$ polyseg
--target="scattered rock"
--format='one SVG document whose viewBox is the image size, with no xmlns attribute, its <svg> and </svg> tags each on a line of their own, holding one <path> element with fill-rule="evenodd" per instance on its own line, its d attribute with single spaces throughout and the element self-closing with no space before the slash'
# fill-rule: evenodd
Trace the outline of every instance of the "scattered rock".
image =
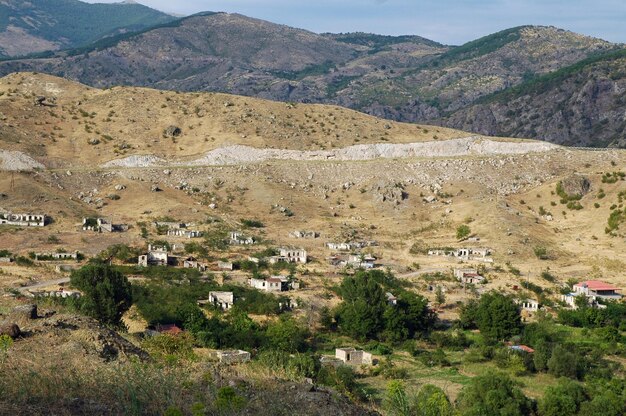
<svg viewBox="0 0 626 416">
<path fill-rule="evenodd" d="M 156 185 L 152 185 L 151 188 L 151 192 L 161 192 L 162 190 Z"/>
<path fill-rule="evenodd" d="M 178 137 L 182 134 L 182 130 L 178 127 L 173 125 L 169 125 L 164 131 L 164 135 L 167 137 Z"/>
<path fill-rule="evenodd" d="M 588 178 L 582 175 L 574 174 L 563 180 L 561 182 L 563 190 L 569 195 L 572 196 L 576 195 L 583 196 L 590 192 L 591 184 Z"/>
<path fill-rule="evenodd" d="M 37 310 L 37 304 L 29 304 L 27 305 L 23 305 L 15 307 L 12 311 L 10 315 L 12 319 L 16 320 L 23 319 L 29 320 L 33 319 L 37 319 L 38 315 Z"/>
<path fill-rule="evenodd" d="M 126 186 L 124 185 L 119 184 L 117 185 L 116 185 L 114 189 L 117 191 L 120 191 L 126 189 Z"/>
<path fill-rule="evenodd" d="M 96 145 L 100 144 L 100 140 L 97 138 L 92 138 L 88 140 L 88 144 L 92 145 Z"/>
<path fill-rule="evenodd" d="M 17 338 L 21 335 L 21 331 L 18 325 L 14 323 L 4 323 L 0 325 L 0 335 L 7 335 L 13 339 Z"/>
<path fill-rule="evenodd" d="M 374 189 L 374 196 L 376 201 L 383 202 L 389 202 L 395 205 L 398 205 L 408 198 L 408 193 L 404 192 L 404 187 L 400 184 L 389 184 L 379 183 Z"/>
</svg>

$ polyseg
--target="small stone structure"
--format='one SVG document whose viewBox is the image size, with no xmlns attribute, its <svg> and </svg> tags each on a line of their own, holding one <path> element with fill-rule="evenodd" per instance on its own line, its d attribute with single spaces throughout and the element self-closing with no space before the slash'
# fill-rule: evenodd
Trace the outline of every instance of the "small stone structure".
<svg viewBox="0 0 626 416">
<path fill-rule="evenodd" d="M 218 269 L 222 270 L 226 270 L 230 271 L 234 270 L 234 266 L 232 262 L 220 261 L 218 261 L 217 265 Z"/>
<path fill-rule="evenodd" d="M 77 260 L 79 255 L 79 251 L 76 251 L 72 253 L 62 252 L 39 253 L 35 253 L 35 259 L 38 260 L 52 259 L 55 260 Z"/>
<path fill-rule="evenodd" d="M 242 232 L 235 231 L 231 231 L 230 236 L 230 244 L 233 245 L 250 245 L 255 244 L 255 241 L 253 237 L 246 236 L 241 233 Z"/>
<path fill-rule="evenodd" d="M 249 279 L 250 286 L 254 288 L 259 290 L 263 290 L 269 292 L 278 292 L 287 291 L 290 289 L 294 289 L 299 288 L 299 284 L 296 282 L 290 283 L 288 278 L 283 276 L 273 276 L 266 279 L 259 279 L 253 278 Z"/>
<path fill-rule="evenodd" d="M 174 263 L 175 259 L 174 257 L 170 255 L 166 247 L 162 246 L 154 246 L 149 244 L 147 253 L 139 256 L 138 259 L 138 265 L 144 267 L 151 265 L 158 266 L 165 266 L 170 265 Z"/>
<path fill-rule="evenodd" d="M 303 249 L 291 248 L 280 248 L 279 255 L 270 257 L 268 259 L 269 264 L 274 264 L 279 262 L 296 263 L 300 263 L 304 264 L 307 263 L 308 259 L 307 251 Z"/>
<path fill-rule="evenodd" d="M 251 357 L 251 353 L 241 350 L 228 350 L 226 351 L 218 351 L 216 354 L 218 359 L 220 363 L 229 364 L 242 363 L 250 361 Z"/>
<path fill-rule="evenodd" d="M 123 232 L 128 230 L 128 225 L 124 224 L 113 224 L 108 220 L 104 218 L 83 218 L 83 223 L 82 230 L 84 231 L 107 232 Z"/>
<path fill-rule="evenodd" d="M 199 238 L 203 235 L 202 231 L 192 230 L 183 229 L 179 228 L 175 228 L 177 229 L 169 229 L 167 232 L 167 236 L 179 237 L 192 238 Z"/>
<path fill-rule="evenodd" d="M 42 227 L 47 225 L 48 219 L 46 215 L 40 214 L 20 214 L 4 213 L 0 213 L 0 225 L 9 225 L 31 227 Z"/>
<path fill-rule="evenodd" d="M 289 236 L 293 238 L 304 239 L 314 239 L 319 237 L 320 235 L 319 233 L 314 231 L 301 230 L 297 230 L 290 233 L 289 232 Z"/>
<path fill-rule="evenodd" d="M 224 310 L 228 310 L 232 308 L 234 304 L 234 296 L 233 292 L 215 291 L 209 292 L 208 300 L 202 300 L 198 301 L 199 305 L 211 304 Z"/>
<path fill-rule="evenodd" d="M 464 284 L 476 284 L 483 283 L 485 279 L 484 277 L 480 275 L 476 269 L 468 268 L 454 270 L 454 275 L 457 280 Z"/>
<path fill-rule="evenodd" d="M 340 360 L 344 363 L 350 365 L 373 365 L 373 359 L 372 354 L 364 351 L 349 347 L 350 348 L 337 348 L 336 350 L 335 357 Z"/>
</svg>

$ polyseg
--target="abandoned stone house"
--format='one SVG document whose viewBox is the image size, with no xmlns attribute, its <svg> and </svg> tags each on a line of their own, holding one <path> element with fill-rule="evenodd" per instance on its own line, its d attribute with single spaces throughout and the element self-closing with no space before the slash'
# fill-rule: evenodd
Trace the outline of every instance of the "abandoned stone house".
<svg viewBox="0 0 626 416">
<path fill-rule="evenodd" d="M 241 350 L 230 350 L 226 351 L 217 351 L 216 355 L 220 363 L 229 364 L 241 363 L 250 361 L 251 357 L 251 353 Z"/>
<path fill-rule="evenodd" d="M 289 236 L 293 238 L 304 239 L 314 239 L 319 237 L 321 235 L 317 232 L 313 231 L 299 230 L 297 230 L 290 233 L 289 232 Z"/>
<path fill-rule="evenodd" d="M 380 245 L 377 241 L 373 240 L 363 241 L 339 242 L 326 242 L 325 247 L 332 250 L 343 251 L 347 251 L 356 250 L 367 247 L 372 247 Z"/>
<path fill-rule="evenodd" d="M 289 282 L 288 278 L 284 276 L 274 276 L 264 279 L 251 278 L 249 281 L 250 286 L 254 288 L 259 290 L 263 290 L 269 292 L 278 292 L 287 291 L 291 289 L 295 289 L 299 288 L 299 284 L 296 282 Z"/>
<path fill-rule="evenodd" d="M 203 233 L 200 231 L 196 230 L 192 230 L 177 228 L 175 229 L 169 229 L 167 232 L 167 236 L 174 237 L 194 238 L 198 238 L 202 237 Z"/>
<path fill-rule="evenodd" d="M 0 213 L 0 225 L 9 225 L 29 227 L 42 227 L 48 224 L 48 218 L 46 215 L 38 214 L 22 214 L 4 213 Z"/>
<path fill-rule="evenodd" d="M 153 223 L 156 228 L 165 228 L 169 230 L 180 229 L 184 229 L 192 225 L 193 224 L 189 224 L 177 222 L 159 221 L 156 221 Z"/>
<path fill-rule="evenodd" d="M 344 363 L 350 365 L 373 365 L 373 359 L 372 354 L 364 351 L 349 347 L 350 348 L 337 348 L 336 350 L 335 357 L 340 360 Z"/>
<path fill-rule="evenodd" d="M 328 242 L 324 245 L 326 245 L 326 247 L 332 250 L 341 251 L 349 251 L 353 249 L 353 245 L 351 243 L 345 242 L 338 243 L 332 242 Z"/>
<path fill-rule="evenodd" d="M 477 270 L 472 268 L 464 268 L 460 269 L 454 269 L 454 277 L 460 282 L 464 284 L 478 284 L 484 282 L 485 278 L 479 274 Z"/>
<path fill-rule="evenodd" d="M 196 257 L 191 256 L 186 258 L 183 261 L 183 268 L 191 268 L 196 269 L 202 272 L 206 271 L 208 267 L 207 263 L 199 262 Z"/>
<path fill-rule="evenodd" d="M 0 263 L 11 263 L 15 260 L 11 257 L 0 257 Z"/>
<path fill-rule="evenodd" d="M 375 267 L 375 263 L 376 259 L 374 256 L 367 254 L 350 254 L 347 259 L 346 264 L 358 268 L 371 269 Z"/>
<path fill-rule="evenodd" d="M 270 257 L 268 259 L 269 264 L 274 264 L 279 262 L 296 263 L 307 263 L 308 259 L 307 251 L 303 249 L 291 248 L 279 248 L 279 255 Z"/>
<path fill-rule="evenodd" d="M 211 304 L 224 310 L 228 310 L 232 308 L 234 304 L 234 296 L 233 292 L 215 291 L 210 291 L 209 295 L 207 300 L 198 301 L 199 305 Z"/>
<path fill-rule="evenodd" d="M 466 260 L 476 260 L 486 262 L 493 262 L 493 259 L 488 257 L 492 254 L 492 250 L 488 248 L 460 248 L 456 249 L 450 248 L 446 248 L 442 249 L 428 249 L 428 256 L 438 256 L 457 257 Z"/>
<path fill-rule="evenodd" d="M 35 259 L 38 260 L 52 259 L 55 260 L 77 260 L 80 252 L 76 251 L 72 253 L 62 252 L 39 253 L 35 253 Z"/>
<path fill-rule="evenodd" d="M 154 246 L 149 244 L 147 253 L 139 256 L 138 259 L 138 265 L 143 267 L 152 266 L 163 266 L 172 265 L 176 262 L 176 258 L 170 255 L 166 247 L 162 246 Z"/>
<path fill-rule="evenodd" d="M 39 291 L 28 291 L 28 295 L 32 297 L 44 297 L 65 298 L 79 298 L 82 296 L 81 292 L 69 290 L 62 288 L 57 289 L 59 290 Z"/>
<path fill-rule="evenodd" d="M 82 231 L 108 232 L 123 232 L 128 230 L 128 225 L 124 224 L 113 224 L 108 220 L 104 218 L 83 218 L 83 222 Z"/>
<path fill-rule="evenodd" d="M 251 245 L 255 243 L 255 241 L 253 237 L 246 236 L 241 233 L 242 232 L 235 231 L 231 231 L 230 235 L 230 239 L 229 241 L 231 245 Z"/>
<path fill-rule="evenodd" d="M 527 299 L 519 302 L 519 304 L 522 310 L 529 312 L 537 312 L 540 308 L 539 302 L 537 300 L 531 299 Z"/>
<path fill-rule="evenodd" d="M 397 297 L 395 296 L 390 292 L 386 292 L 385 296 L 386 296 L 388 304 L 392 306 L 398 305 L 397 304 Z"/>
<path fill-rule="evenodd" d="M 218 261 L 217 264 L 218 269 L 223 270 L 233 271 L 234 269 L 234 265 L 232 262 L 222 261 Z"/>
</svg>

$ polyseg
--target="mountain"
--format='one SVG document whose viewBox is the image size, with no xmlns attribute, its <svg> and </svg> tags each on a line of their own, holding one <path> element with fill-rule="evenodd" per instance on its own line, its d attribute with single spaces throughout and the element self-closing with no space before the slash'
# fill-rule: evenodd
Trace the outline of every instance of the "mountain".
<svg viewBox="0 0 626 416">
<path fill-rule="evenodd" d="M 448 46 L 417 36 L 385 36 L 362 33 L 332 34 L 317 34 L 235 14 L 217 13 L 202 13 L 137 33 L 125 34 L 105 39 L 88 47 L 60 52 L 37 58 L 10 60 L 0 63 L 0 75 L 22 71 L 43 72 L 64 77 L 97 87 L 128 85 L 180 91 L 215 91 L 289 102 L 334 104 L 396 121 L 437 123 L 443 125 L 462 126 L 472 131 L 486 131 L 486 127 L 466 122 L 464 114 L 482 99 L 560 70 L 584 60 L 620 49 L 619 45 L 552 27 L 522 26 L 502 31 L 456 47 Z M 562 143 L 576 143 L 575 135 L 583 132 L 571 131 L 557 123 L 555 133 L 546 137 Z M 523 137 L 543 139 L 545 131 L 541 129 L 526 129 Z M 489 129 L 494 134 L 500 134 L 498 129 Z"/>
<path fill-rule="evenodd" d="M 452 127 L 463 128 L 483 134 L 522 137 L 541 137 L 548 141 L 564 145 L 602 147 L 610 146 L 626 147 L 626 123 L 624 119 L 624 107 L 626 103 L 626 50 L 621 50 L 587 59 L 573 65 L 526 82 L 518 86 L 490 96 L 467 108 L 460 110 L 441 120 L 440 124 Z"/>
<path fill-rule="evenodd" d="M 0 57 L 20 56 L 39 52 L 69 48 L 85 45 L 114 34 L 145 29 L 145 28 L 174 20 L 174 17 L 134 2 L 125 2 L 109 4 L 91 4 L 76 0 L 1 0 L 0 5 Z"/>
</svg>

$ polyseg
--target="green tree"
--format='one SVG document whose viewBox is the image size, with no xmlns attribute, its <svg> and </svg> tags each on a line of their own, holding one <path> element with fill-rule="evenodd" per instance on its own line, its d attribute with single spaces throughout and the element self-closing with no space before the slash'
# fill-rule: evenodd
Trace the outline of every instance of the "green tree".
<svg viewBox="0 0 626 416">
<path fill-rule="evenodd" d="M 566 377 L 574 379 L 581 377 L 584 372 L 584 363 L 582 358 L 575 352 L 562 345 L 556 345 L 553 350 L 550 358 L 547 363 L 548 371 L 551 374 L 557 377 Z"/>
<path fill-rule="evenodd" d="M 83 294 L 78 303 L 80 310 L 87 315 L 97 319 L 105 324 L 114 325 L 119 325 L 122 315 L 129 309 L 132 304 L 132 297 L 131 286 L 126 276 L 114 268 L 110 266 L 102 264 L 89 264 L 72 273 L 70 282 L 72 286 L 80 290 Z"/>
<path fill-rule="evenodd" d="M 388 383 L 383 403 L 383 406 L 389 416 L 411 416 L 412 412 L 410 406 L 409 399 L 405 390 L 404 384 L 398 380 L 394 380 Z"/>
<path fill-rule="evenodd" d="M 415 415 L 420 416 L 454 416 L 454 409 L 444 391 L 438 387 L 427 384 L 420 389 L 415 400 Z"/>
<path fill-rule="evenodd" d="M 548 387 L 538 407 L 540 416 L 568 416 L 576 414 L 579 411 L 581 403 L 586 400 L 584 389 L 580 384 L 566 379 L 561 379 L 556 386 Z"/>
<path fill-rule="evenodd" d="M 513 380 L 505 373 L 488 372 L 483 375 L 475 377 L 467 386 L 462 389 L 457 400 L 458 408 L 463 416 L 526 416 L 531 414 L 532 406 L 531 402 L 515 384 Z"/>
<path fill-rule="evenodd" d="M 354 338 L 362 340 L 370 338 L 377 338 L 379 333 L 384 329 L 384 313 L 387 305 L 384 293 L 379 283 L 373 274 L 366 272 L 359 272 L 353 277 L 349 277 L 345 278 L 341 286 L 341 294 L 343 301 L 338 308 L 336 313 L 339 328 L 344 332 Z"/>
<path fill-rule="evenodd" d="M 308 331 L 297 323 L 292 317 L 281 316 L 279 320 L 268 325 L 266 332 L 267 342 L 270 347 L 278 350 L 292 353 L 305 351 L 307 344 L 306 340 L 308 336 Z"/>
<path fill-rule="evenodd" d="M 509 297 L 496 292 L 491 292 L 483 295 L 480 299 L 476 313 L 476 324 L 481 333 L 486 339 L 491 341 L 507 339 L 520 333 L 522 327 L 520 314 L 517 306 L 513 300 Z"/>
<path fill-rule="evenodd" d="M 618 396 L 614 391 L 606 390 L 597 395 L 594 396 L 592 400 L 581 404 L 579 415 L 582 416 L 621 416 L 626 414 L 626 405 L 623 398 L 623 392 L 622 397 Z"/>
</svg>

